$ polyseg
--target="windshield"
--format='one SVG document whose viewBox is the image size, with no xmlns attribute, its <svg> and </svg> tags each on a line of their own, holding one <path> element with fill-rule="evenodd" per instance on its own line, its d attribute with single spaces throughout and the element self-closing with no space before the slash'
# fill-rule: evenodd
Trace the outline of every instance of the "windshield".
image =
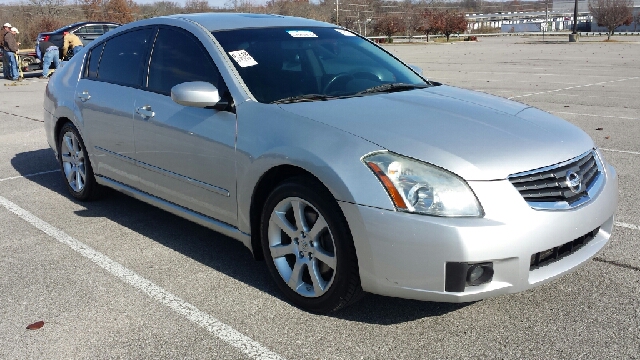
<svg viewBox="0 0 640 360">
<path fill-rule="evenodd" d="M 238 72 L 256 99 L 262 103 L 287 102 L 297 99 L 308 101 L 324 100 L 339 97 L 358 96 L 385 91 L 403 91 L 429 85 L 424 80 L 389 54 L 361 37 L 342 29 L 326 27 L 284 28 L 271 28 L 246 29 L 212 32 L 231 59 Z"/>
</svg>

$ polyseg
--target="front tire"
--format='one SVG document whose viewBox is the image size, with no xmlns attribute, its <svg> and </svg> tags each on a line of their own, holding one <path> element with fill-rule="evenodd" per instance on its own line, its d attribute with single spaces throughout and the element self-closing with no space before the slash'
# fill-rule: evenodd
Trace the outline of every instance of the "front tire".
<svg viewBox="0 0 640 360">
<path fill-rule="evenodd" d="M 321 185 L 306 177 L 297 177 L 281 184 L 267 197 L 261 219 L 261 235 L 264 257 L 270 272 L 280 289 L 291 302 L 302 309 L 316 313 L 326 313 L 340 309 L 358 300 L 362 296 L 356 255 L 351 234 L 346 221 L 338 205 L 329 192 Z"/>
<path fill-rule="evenodd" d="M 58 139 L 58 158 L 66 183 L 69 192 L 76 200 L 87 201 L 92 200 L 98 197 L 99 186 L 96 182 L 84 143 L 76 127 L 71 123 L 66 123 L 62 127 L 59 133 Z"/>
</svg>

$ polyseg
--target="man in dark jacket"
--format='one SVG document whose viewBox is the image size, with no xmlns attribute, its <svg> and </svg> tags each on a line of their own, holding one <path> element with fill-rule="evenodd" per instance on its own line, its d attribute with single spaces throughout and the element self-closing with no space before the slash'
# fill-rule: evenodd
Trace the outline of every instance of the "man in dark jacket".
<svg viewBox="0 0 640 360">
<path fill-rule="evenodd" d="M 6 50 L 4 47 L 4 39 L 5 35 L 9 32 L 12 26 L 10 23 L 5 23 L 0 31 L 0 46 L 2 47 L 3 59 L 3 74 L 5 79 L 9 78 L 8 72 L 9 74 L 9 65 L 7 60 L 8 60 L 6 52 Z"/>
<path fill-rule="evenodd" d="M 52 43 L 48 41 L 40 41 L 36 49 L 37 56 L 42 60 L 43 66 L 43 70 L 41 79 L 49 78 L 49 70 L 52 63 L 56 69 L 58 68 L 60 63 L 59 54 L 59 50 L 57 46 Z"/>
<path fill-rule="evenodd" d="M 9 79 L 15 81 L 21 81 L 22 79 L 19 75 L 17 59 L 18 45 L 15 35 L 19 33 L 18 29 L 14 27 L 7 33 L 4 38 L 4 46 L 6 50 L 7 59 L 9 67 Z"/>
</svg>

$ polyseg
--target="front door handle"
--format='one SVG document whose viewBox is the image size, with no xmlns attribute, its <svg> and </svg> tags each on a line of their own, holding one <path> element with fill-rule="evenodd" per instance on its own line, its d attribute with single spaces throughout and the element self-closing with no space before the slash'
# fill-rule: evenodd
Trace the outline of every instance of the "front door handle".
<svg viewBox="0 0 640 360">
<path fill-rule="evenodd" d="M 141 115 L 144 120 L 148 119 L 154 116 L 155 116 L 155 114 L 152 110 L 151 106 L 150 105 L 146 105 L 136 109 L 136 112 L 140 115 Z"/>
<path fill-rule="evenodd" d="M 91 97 L 88 92 L 89 91 L 83 91 L 82 93 L 78 95 L 78 98 L 83 102 L 85 102 L 91 98 Z"/>
</svg>

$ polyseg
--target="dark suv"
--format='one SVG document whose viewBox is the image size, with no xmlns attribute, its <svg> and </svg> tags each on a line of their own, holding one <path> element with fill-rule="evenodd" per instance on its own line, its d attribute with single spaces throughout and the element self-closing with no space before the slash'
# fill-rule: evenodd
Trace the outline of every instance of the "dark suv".
<svg viewBox="0 0 640 360">
<path fill-rule="evenodd" d="M 85 45 L 107 32 L 120 26 L 122 24 L 110 22 L 99 22 L 79 22 L 71 24 L 50 32 L 39 33 L 36 42 L 45 41 L 49 41 L 59 47 L 60 51 L 60 58 L 63 58 L 62 50 L 63 44 L 63 36 L 64 32 L 69 32 L 78 36 Z"/>
</svg>

